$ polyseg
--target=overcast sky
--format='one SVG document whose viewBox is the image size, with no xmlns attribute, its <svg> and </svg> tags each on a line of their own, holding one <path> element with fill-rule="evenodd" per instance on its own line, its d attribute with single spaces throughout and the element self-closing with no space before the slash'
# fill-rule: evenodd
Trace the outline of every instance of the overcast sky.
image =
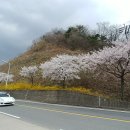
<svg viewBox="0 0 130 130">
<path fill-rule="evenodd" d="M 17 56 L 27 50 L 27 49 L 32 43 L 32 41 L 54 28 L 65 28 L 69 26 L 79 24 L 88 25 L 92 27 L 96 25 L 97 22 L 101 22 L 106 21 L 111 23 L 112 24 L 122 24 L 128 22 L 130 19 L 130 14 L 129 16 L 130 8 L 130 0 L 0 0 L 0 59 L 5 59 L 7 60 Z"/>
</svg>

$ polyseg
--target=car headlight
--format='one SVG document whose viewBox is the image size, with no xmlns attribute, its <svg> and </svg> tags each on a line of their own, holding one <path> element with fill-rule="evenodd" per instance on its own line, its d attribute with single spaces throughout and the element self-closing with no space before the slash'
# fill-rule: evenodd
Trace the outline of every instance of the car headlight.
<svg viewBox="0 0 130 130">
<path fill-rule="evenodd" d="M 12 101 L 15 102 L 15 100 L 12 96 Z"/>
<path fill-rule="evenodd" d="M 3 102 L 4 100 L 0 98 L 0 102 Z"/>
</svg>

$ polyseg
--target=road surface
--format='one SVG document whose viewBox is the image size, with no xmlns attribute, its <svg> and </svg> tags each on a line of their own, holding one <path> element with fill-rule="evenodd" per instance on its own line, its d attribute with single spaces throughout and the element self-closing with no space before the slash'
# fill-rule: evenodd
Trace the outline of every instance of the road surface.
<svg viewBox="0 0 130 130">
<path fill-rule="evenodd" d="M 8 116 L 3 114 L 0 114 L 0 130 L 50 130 L 45 128 L 44 128 L 33 124 L 22 121 Z"/>
<path fill-rule="evenodd" d="M 2 126 L 2 125 L 7 121 L 12 126 L 18 125 L 21 129 L 18 130 L 33 130 L 34 129 L 29 129 L 29 127 L 38 128 L 34 130 L 38 130 L 49 130 L 130 130 L 130 112 L 126 111 L 122 111 L 98 109 L 94 108 L 77 107 L 62 105 L 42 103 L 40 103 L 28 101 L 17 100 L 15 105 L 13 106 L 8 106 L 0 107 L 0 120 L 3 120 L 3 124 L 0 122 L 0 129 L 4 130 L 8 130 L 9 125 L 7 125 Z M 11 129 L 11 127 L 9 128 L 12 130 L 17 130 L 19 129 L 17 128 Z"/>
</svg>

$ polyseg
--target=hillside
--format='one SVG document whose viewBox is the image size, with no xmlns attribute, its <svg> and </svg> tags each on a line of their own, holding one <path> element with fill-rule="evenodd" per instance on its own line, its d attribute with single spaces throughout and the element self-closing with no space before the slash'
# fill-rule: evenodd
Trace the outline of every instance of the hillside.
<svg viewBox="0 0 130 130">
<path fill-rule="evenodd" d="M 38 46 L 35 46 L 19 56 L 14 59 L 10 61 L 11 65 L 11 73 L 12 73 L 18 77 L 16 78 L 17 80 L 19 76 L 18 76 L 19 70 L 20 72 L 21 67 L 26 66 L 34 65 L 38 65 L 42 63 L 43 63 L 48 60 L 52 57 L 56 56 L 58 54 L 64 54 L 62 53 L 69 54 L 77 54 L 81 52 L 79 51 L 72 51 L 62 46 L 61 48 L 61 46 L 53 45 L 48 43 L 44 43 L 44 41 L 41 41 L 41 42 L 36 45 Z M 5 65 L 4 65 L 0 67 L 0 71 L 2 71 L 7 72 L 8 66 L 6 63 Z"/>
<path fill-rule="evenodd" d="M 103 38 L 99 40 L 99 35 L 95 35 L 88 33 L 87 28 L 79 25 L 79 26 L 67 28 L 69 29 L 65 31 L 65 30 L 60 29 L 58 30 L 54 30 L 51 32 L 47 33 L 41 37 L 37 40 L 32 43 L 32 45 L 26 52 L 15 58 L 10 61 L 11 65 L 11 73 L 15 75 L 15 81 L 19 80 L 19 79 L 21 80 L 19 76 L 19 72 L 21 68 L 21 67 L 26 66 L 34 65 L 38 65 L 45 62 L 46 61 L 59 54 L 71 54 L 69 55 L 77 54 L 86 53 L 93 50 L 101 48 L 104 46 L 108 45 L 105 38 L 104 40 Z M 7 72 L 8 66 L 9 65 L 5 64 L 0 67 L 0 71 L 3 72 Z"/>
</svg>

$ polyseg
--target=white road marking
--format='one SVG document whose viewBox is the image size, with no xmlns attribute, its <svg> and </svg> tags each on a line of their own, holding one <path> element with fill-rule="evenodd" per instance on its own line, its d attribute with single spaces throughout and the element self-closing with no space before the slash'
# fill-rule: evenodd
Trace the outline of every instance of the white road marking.
<svg viewBox="0 0 130 130">
<path fill-rule="evenodd" d="M 0 111 L 0 114 L 2 114 L 15 118 L 20 119 L 20 117 L 10 114 L 6 113 Z"/>
<path fill-rule="evenodd" d="M 37 102 L 28 100 L 24 101 L 26 100 L 15 100 L 18 101 L 25 102 L 37 104 L 41 104 L 45 105 L 43 104 L 48 105 L 57 106 L 61 106 L 73 108 L 81 108 L 85 109 L 96 110 L 105 111 L 112 112 L 125 113 L 130 113 L 130 111 L 114 110 L 110 109 L 94 108 L 89 107 L 75 106 L 68 105 L 56 104 L 45 103 Z"/>
</svg>

